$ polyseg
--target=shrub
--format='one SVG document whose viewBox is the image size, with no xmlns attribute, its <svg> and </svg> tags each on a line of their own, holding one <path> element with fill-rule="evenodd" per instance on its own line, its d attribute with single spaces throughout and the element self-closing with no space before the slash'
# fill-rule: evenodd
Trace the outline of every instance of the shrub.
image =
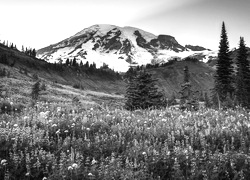
<svg viewBox="0 0 250 180">
<path fill-rule="evenodd" d="M 0 102 L 0 107 L 1 113 L 11 113 L 12 109 L 11 103 L 10 102 L 3 100 L 5 101 Z"/>
<path fill-rule="evenodd" d="M 6 114 L 15 113 L 20 113 L 24 107 L 25 106 L 19 103 L 15 104 L 9 102 L 9 101 L 4 100 L 0 102 L 0 114 L 8 113 Z"/>
<path fill-rule="evenodd" d="M 83 85 L 80 83 L 75 83 L 74 85 L 73 83 L 73 88 L 80 89 L 84 89 Z"/>
</svg>

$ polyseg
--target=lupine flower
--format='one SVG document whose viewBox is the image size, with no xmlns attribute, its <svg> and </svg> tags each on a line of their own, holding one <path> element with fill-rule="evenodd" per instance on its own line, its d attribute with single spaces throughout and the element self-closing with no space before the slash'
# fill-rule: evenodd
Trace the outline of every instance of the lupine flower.
<svg viewBox="0 0 250 180">
<path fill-rule="evenodd" d="M 97 163 L 97 161 L 93 158 L 92 162 L 90 163 L 93 165 Z"/>
<path fill-rule="evenodd" d="M 93 176 L 93 174 L 92 173 L 88 173 L 88 176 Z"/>
<path fill-rule="evenodd" d="M 1 165 L 6 165 L 7 164 L 7 160 L 6 159 L 2 159 L 1 161 Z"/>
<path fill-rule="evenodd" d="M 58 124 L 53 124 L 52 127 L 56 127 L 57 125 Z"/>
<path fill-rule="evenodd" d="M 73 162 L 72 167 L 76 169 L 77 167 L 78 169 L 78 166 L 75 162 L 74 164 Z"/>
<path fill-rule="evenodd" d="M 57 107 L 57 112 L 61 112 L 61 107 Z"/>
</svg>

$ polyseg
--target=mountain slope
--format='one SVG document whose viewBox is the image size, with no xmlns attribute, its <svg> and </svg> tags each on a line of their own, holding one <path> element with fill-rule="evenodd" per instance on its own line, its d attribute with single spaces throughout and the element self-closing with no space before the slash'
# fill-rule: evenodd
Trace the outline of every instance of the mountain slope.
<svg viewBox="0 0 250 180">
<path fill-rule="evenodd" d="M 37 73 L 42 82 L 48 85 L 49 92 L 44 98 L 53 101 L 64 101 L 68 102 L 75 96 L 79 96 L 81 100 L 90 103 L 94 102 L 100 104 L 114 98 L 114 102 L 120 102 L 124 101 L 124 96 L 127 85 L 123 80 L 117 80 L 110 77 L 106 77 L 98 75 L 85 74 L 84 72 L 78 72 L 73 68 L 67 67 L 69 68 L 64 67 L 62 71 L 51 68 L 46 61 L 32 58 L 18 51 L 8 48 L 0 46 L 0 57 L 5 54 L 7 55 L 9 63 L 15 61 L 14 67 L 7 66 L 0 63 L 0 69 L 5 68 L 11 73 L 10 78 L 5 78 L 2 82 L 5 88 L 10 90 L 12 95 L 19 101 L 26 101 L 31 89 L 31 85 L 35 82 L 32 75 Z M 158 79 L 158 88 L 164 90 L 167 99 L 171 97 L 174 92 L 178 98 L 178 92 L 180 91 L 183 80 L 183 69 L 186 64 L 189 68 L 191 81 L 194 89 L 205 92 L 208 92 L 211 87 L 213 87 L 213 77 L 214 69 L 202 62 L 196 62 L 184 60 L 182 61 L 177 61 L 170 63 L 164 67 L 162 67 L 147 69 L 148 72 L 153 74 L 153 77 Z M 85 89 L 76 89 L 71 87 L 75 84 L 81 84 Z M 25 75 L 24 70 L 28 71 Z"/>
<path fill-rule="evenodd" d="M 48 86 L 49 90 L 49 94 L 46 96 L 48 100 L 56 99 L 58 101 L 66 99 L 68 101 L 73 97 L 79 95 L 81 98 L 83 94 L 89 96 L 84 99 L 91 102 L 91 100 L 97 96 L 91 94 L 105 94 L 103 96 L 112 96 L 121 98 L 123 93 L 125 92 L 124 86 L 125 88 L 126 83 L 119 79 L 115 77 L 106 76 L 104 75 L 100 76 L 97 74 L 90 74 L 83 72 L 78 71 L 76 68 L 63 66 L 59 69 L 52 64 L 49 64 L 48 62 L 28 56 L 21 52 L 0 45 L 0 58 L 5 55 L 7 56 L 8 63 L 11 64 L 15 62 L 13 67 L 0 63 L 0 69 L 5 68 L 10 74 L 10 78 L 0 77 L 2 79 L 0 85 L 3 85 L 4 88 L 8 90 L 10 95 L 21 101 L 27 101 L 29 94 L 31 90 L 31 86 L 35 81 L 33 77 L 34 73 L 38 75 L 39 79 Z M 81 89 L 72 88 L 75 85 L 80 85 Z"/>
<path fill-rule="evenodd" d="M 149 69 L 148 72 L 152 74 L 154 78 L 158 79 L 158 83 L 159 89 L 163 89 L 165 93 L 168 98 L 175 94 L 176 97 L 179 97 L 182 83 L 183 83 L 184 77 L 184 72 L 183 70 L 185 66 L 188 66 L 190 75 L 190 79 L 192 87 L 193 90 L 205 93 L 206 92 L 210 95 L 211 95 L 211 91 L 210 93 L 211 88 L 213 88 L 214 84 L 214 76 L 215 70 L 207 64 L 202 62 L 196 61 L 198 62 L 189 61 L 183 60 L 185 61 L 177 61 L 168 65 L 165 67 L 161 67 Z"/>
<path fill-rule="evenodd" d="M 38 50 L 37 56 L 51 62 L 64 62 L 67 58 L 71 59 L 75 58 L 80 61 L 92 63 L 95 62 L 98 68 L 105 63 L 112 69 L 123 72 L 127 71 L 130 64 L 143 65 L 151 63 L 157 63 L 166 62 L 170 59 L 175 58 L 180 59 L 188 56 L 199 55 L 200 59 L 204 59 L 205 61 L 215 56 L 212 51 L 202 47 L 189 45 L 183 46 L 178 43 L 174 37 L 167 35 L 162 35 L 156 36 L 150 33 L 134 27 L 120 27 L 112 25 L 95 25 L 85 29 L 66 39 L 60 42 Z"/>
</svg>

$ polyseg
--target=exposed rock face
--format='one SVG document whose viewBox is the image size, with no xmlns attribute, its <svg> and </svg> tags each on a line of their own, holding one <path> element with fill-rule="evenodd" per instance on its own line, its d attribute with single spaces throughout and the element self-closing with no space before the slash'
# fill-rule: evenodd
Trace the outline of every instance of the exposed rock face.
<svg viewBox="0 0 250 180">
<path fill-rule="evenodd" d="M 206 48 L 199 46 L 185 45 L 185 48 L 188 49 L 192 50 L 193 51 L 201 51 L 208 50 Z"/>
<path fill-rule="evenodd" d="M 174 37 L 167 35 L 160 35 L 155 39 L 151 40 L 151 42 L 150 42 L 153 47 L 157 47 L 161 49 L 170 49 L 176 52 L 184 51 L 185 48 L 178 43 Z"/>
<path fill-rule="evenodd" d="M 156 36 L 150 33 L 137 28 L 129 27 L 121 27 L 110 25 L 94 25 L 81 31 L 74 35 L 60 42 L 41 49 L 37 53 L 38 57 L 46 60 L 52 62 L 64 61 L 69 58 L 70 59 L 76 58 L 79 61 L 92 63 L 95 62 L 97 67 L 102 65 L 104 63 L 118 71 L 126 71 L 131 64 L 140 65 L 151 63 L 165 62 L 174 57 L 184 58 L 184 56 L 188 56 L 192 54 L 192 51 L 202 51 L 207 49 L 197 46 L 193 46 L 189 45 L 184 47 L 178 43 L 174 37 L 167 35 L 162 35 Z"/>
</svg>

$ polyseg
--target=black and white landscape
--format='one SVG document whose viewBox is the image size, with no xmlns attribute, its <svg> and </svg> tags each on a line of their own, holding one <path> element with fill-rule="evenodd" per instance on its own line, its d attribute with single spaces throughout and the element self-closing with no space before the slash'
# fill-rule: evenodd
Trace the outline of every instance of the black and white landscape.
<svg viewBox="0 0 250 180">
<path fill-rule="evenodd" d="M 240 0 L 115 0 L 9 0 L 0 3 L 0 124 L 0 180 L 161 180 L 237 180 L 250 179 L 250 35 L 249 13 L 250 1 Z"/>
</svg>

